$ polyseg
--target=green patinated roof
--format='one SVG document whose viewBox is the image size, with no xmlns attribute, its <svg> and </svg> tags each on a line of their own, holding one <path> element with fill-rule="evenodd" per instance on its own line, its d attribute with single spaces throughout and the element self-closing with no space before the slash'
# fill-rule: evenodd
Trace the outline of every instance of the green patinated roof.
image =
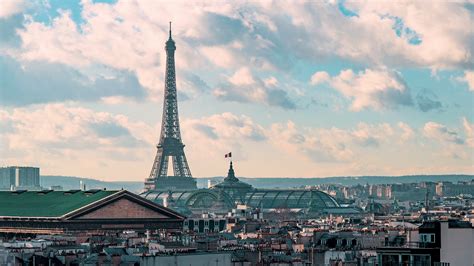
<svg viewBox="0 0 474 266">
<path fill-rule="evenodd" d="M 118 191 L 110 191 L 100 190 L 98 191 L 77 191 L 73 193 L 66 191 L 51 191 L 46 193 L 38 191 L 29 191 L 17 193 L 9 191 L 0 191 L 0 216 L 31 217 L 60 217 L 70 212 L 102 199 L 115 193 Z"/>
</svg>

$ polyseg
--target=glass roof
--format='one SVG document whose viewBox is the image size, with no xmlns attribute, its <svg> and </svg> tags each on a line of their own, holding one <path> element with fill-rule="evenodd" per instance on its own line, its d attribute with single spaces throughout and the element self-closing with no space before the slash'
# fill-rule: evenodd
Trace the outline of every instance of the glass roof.
<svg viewBox="0 0 474 266">
<path fill-rule="evenodd" d="M 339 205 L 334 198 L 323 192 L 315 190 L 313 199 L 311 198 L 312 190 L 264 190 L 254 189 L 245 194 L 244 203 L 252 207 L 269 209 L 278 208 L 288 208 L 301 209 L 308 208 L 312 200 L 315 208 L 337 208 Z M 200 202 L 201 205 L 206 203 L 211 204 L 218 198 L 218 191 L 206 189 L 198 189 L 200 190 L 186 191 L 175 191 L 170 193 L 175 203 L 185 206 L 192 207 L 196 202 Z M 164 191 L 149 191 L 142 194 L 145 198 L 161 204 L 163 204 L 164 198 L 167 198 L 170 192 Z M 231 203 L 232 201 L 230 196 L 226 194 L 226 196 Z"/>
<path fill-rule="evenodd" d="M 245 203 L 250 206 L 254 207 L 271 208 L 308 208 L 312 199 L 310 190 L 255 190 L 247 194 L 245 198 Z M 314 199 L 316 207 L 324 208 L 339 207 L 338 203 L 329 195 L 321 191 L 314 191 L 315 197 Z"/>
</svg>

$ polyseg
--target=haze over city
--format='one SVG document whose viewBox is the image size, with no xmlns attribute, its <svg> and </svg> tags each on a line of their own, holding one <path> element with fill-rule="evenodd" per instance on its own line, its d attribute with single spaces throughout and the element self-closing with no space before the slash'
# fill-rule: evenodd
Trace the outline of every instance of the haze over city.
<svg viewBox="0 0 474 266">
<path fill-rule="evenodd" d="M 0 10 L 0 151 L 3 165 L 31 165 L 41 167 L 41 174 L 83 176 L 109 181 L 142 181 L 149 175 L 159 139 L 162 116 L 166 54 L 163 46 L 168 37 L 170 20 L 176 47 L 176 72 L 181 132 L 187 158 L 194 177 L 223 176 L 229 169 L 223 155 L 232 152 L 238 176 L 257 177 L 315 177 L 349 175 L 460 174 L 474 174 L 474 43 L 472 4 L 454 1 L 399 3 L 324 1 L 293 5 L 292 1 L 260 2 L 56 1 L 8 1 L 3 1 Z"/>
</svg>

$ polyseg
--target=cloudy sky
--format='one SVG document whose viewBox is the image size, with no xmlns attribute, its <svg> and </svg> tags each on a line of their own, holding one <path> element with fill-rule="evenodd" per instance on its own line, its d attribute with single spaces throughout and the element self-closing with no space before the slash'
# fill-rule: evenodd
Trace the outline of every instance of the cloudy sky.
<svg viewBox="0 0 474 266">
<path fill-rule="evenodd" d="M 169 20 L 173 21 L 173 36 L 177 46 L 176 57 L 181 129 L 191 170 L 195 177 L 225 175 L 227 167 L 223 154 L 233 151 L 237 175 L 266 177 L 277 176 L 303 177 L 349 175 L 385 175 L 447 173 L 474 173 L 474 2 L 448 1 L 419 2 L 351 1 L 314 1 L 310 2 L 280 1 L 220 2 L 176 1 L 162 2 L 149 0 L 83 1 L 42 0 L 35 1 L 2 0 L 0 8 L 0 161 L 2 165 L 39 165 L 43 174 L 86 176 L 106 180 L 143 180 L 148 176 L 156 150 L 161 119 L 165 54 L 164 50 Z"/>
</svg>

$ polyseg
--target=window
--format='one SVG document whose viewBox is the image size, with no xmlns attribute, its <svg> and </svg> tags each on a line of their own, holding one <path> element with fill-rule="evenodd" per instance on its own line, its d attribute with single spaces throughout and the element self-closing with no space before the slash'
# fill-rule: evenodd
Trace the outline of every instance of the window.
<svg viewBox="0 0 474 266">
<path fill-rule="evenodd" d="M 435 234 L 420 234 L 420 242 L 425 243 L 434 243 L 435 241 Z"/>
<path fill-rule="evenodd" d="M 413 264 L 416 265 L 431 265 L 431 259 L 430 255 L 412 255 L 413 259 Z"/>
</svg>

